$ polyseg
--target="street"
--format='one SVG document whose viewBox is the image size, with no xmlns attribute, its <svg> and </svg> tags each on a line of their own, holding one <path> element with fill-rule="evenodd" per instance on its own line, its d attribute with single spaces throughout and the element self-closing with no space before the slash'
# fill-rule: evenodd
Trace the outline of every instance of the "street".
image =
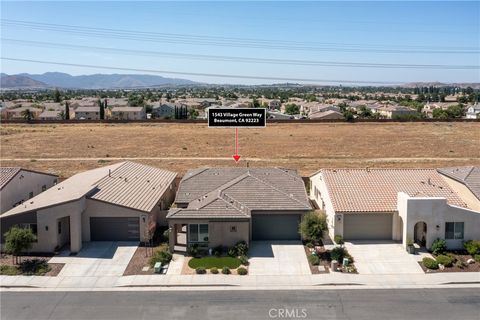
<svg viewBox="0 0 480 320">
<path fill-rule="evenodd" d="M 82 292 L 1 292 L 1 320 L 42 319 L 57 319 L 61 320 L 74 319 L 113 319 L 117 320 L 150 319 L 285 319 L 363 319 L 367 320 L 382 319 L 449 319 L 476 320 L 480 319 L 480 290 L 476 288 L 460 289 L 447 288 L 437 289 L 324 290 L 282 291 L 202 291 Z"/>
</svg>

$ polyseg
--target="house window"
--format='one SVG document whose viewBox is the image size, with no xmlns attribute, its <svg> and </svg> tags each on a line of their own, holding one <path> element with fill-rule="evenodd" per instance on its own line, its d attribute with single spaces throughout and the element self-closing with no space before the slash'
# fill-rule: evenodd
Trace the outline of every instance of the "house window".
<svg viewBox="0 0 480 320">
<path fill-rule="evenodd" d="M 208 242 L 208 224 L 189 224 L 189 242 Z"/>
<path fill-rule="evenodd" d="M 34 193 L 33 192 L 29 192 L 29 199 L 33 198 Z"/>
<path fill-rule="evenodd" d="M 58 234 L 61 234 L 62 232 L 61 228 L 62 224 L 61 221 L 58 221 Z"/>
<path fill-rule="evenodd" d="M 37 236 L 37 224 L 35 223 L 23 223 L 18 225 L 20 228 L 31 229 L 33 234 L 36 236 Z"/>
<path fill-rule="evenodd" d="M 464 239 L 464 222 L 446 222 L 445 225 L 445 239 Z"/>
<path fill-rule="evenodd" d="M 42 192 L 46 191 L 47 188 L 46 185 L 43 185 L 42 188 Z"/>
<path fill-rule="evenodd" d="M 237 232 L 237 226 L 230 226 L 230 232 Z"/>
</svg>

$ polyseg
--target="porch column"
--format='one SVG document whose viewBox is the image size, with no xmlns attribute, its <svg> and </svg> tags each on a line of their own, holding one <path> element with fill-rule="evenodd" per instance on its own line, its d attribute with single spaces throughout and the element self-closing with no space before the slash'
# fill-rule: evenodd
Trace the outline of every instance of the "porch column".
<svg viewBox="0 0 480 320">
<path fill-rule="evenodd" d="M 76 212 L 71 214 L 70 215 L 70 251 L 74 253 L 76 253 L 80 251 L 82 247 L 82 225 L 81 212 Z"/>
<path fill-rule="evenodd" d="M 177 225 L 174 223 L 169 222 L 169 249 L 172 254 L 174 252 L 174 248 L 177 237 Z"/>
</svg>

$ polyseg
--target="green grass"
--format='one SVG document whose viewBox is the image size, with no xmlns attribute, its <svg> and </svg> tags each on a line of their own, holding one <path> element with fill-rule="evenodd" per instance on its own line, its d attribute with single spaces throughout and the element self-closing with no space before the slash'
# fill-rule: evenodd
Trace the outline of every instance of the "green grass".
<svg viewBox="0 0 480 320">
<path fill-rule="evenodd" d="M 222 270 L 223 267 L 227 267 L 231 269 L 236 269 L 241 265 L 241 261 L 237 258 L 231 257 L 204 257 L 200 258 L 192 258 L 188 264 L 190 268 L 195 269 L 199 267 L 204 267 L 202 268 L 209 269 L 214 267 Z"/>
<path fill-rule="evenodd" d="M 20 273 L 18 269 L 14 266 L 6 265 L 1 265 L 0 268 L 0 275 L 17 275 Z"/>
</svg>

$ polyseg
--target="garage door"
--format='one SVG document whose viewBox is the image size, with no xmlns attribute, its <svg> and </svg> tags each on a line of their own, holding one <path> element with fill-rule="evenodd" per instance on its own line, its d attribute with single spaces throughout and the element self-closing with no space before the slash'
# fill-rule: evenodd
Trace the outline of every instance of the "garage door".
<svg viewBox="0 0 480 320">
<path fill-rule="evenodd" d="M 90 217 L 90 225 L 91 241 L 139 241 L 140 232 L 139 231 L 139 217 L 134 217 L 130 218 L 124 217 Z"/>
<path fill-rule="evenodd" d="M 392 215 L 388 214 L 347 214 L 343 216 L 344 218 L 344 229 L 343 236 L 345 240 L 392 240 Z"/>
<path fill-rule="evenodd" d="M 294 215 L 254 215 L 252 217 L 252 240 L 300 240 L 300 235 L 298 232 L 298 226 L 301 216 L 296 214 Z"/>
</svg>

